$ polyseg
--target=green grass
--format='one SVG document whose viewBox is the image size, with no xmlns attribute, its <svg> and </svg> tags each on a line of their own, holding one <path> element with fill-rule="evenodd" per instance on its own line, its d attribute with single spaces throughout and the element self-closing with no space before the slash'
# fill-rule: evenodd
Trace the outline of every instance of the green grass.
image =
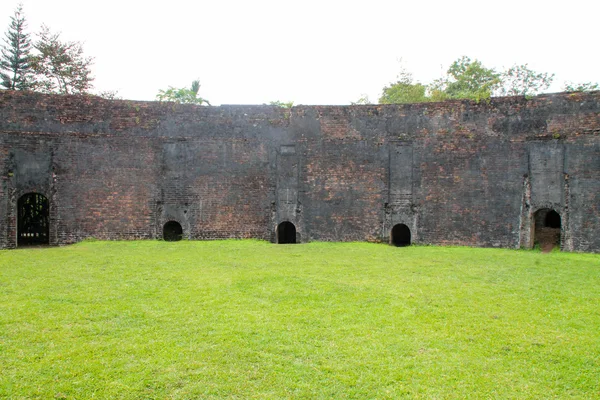
<svg viewBox="0 0 600 400">
<path fill-rule="evenodd" d="M 86 242 L 67 247 L 0 251 L 0 398 L 175 398 L 457 398 L 600 398 L 600 255 L 441 247 L 396 248 L 379 244 L 351 243 L 315 243 L 300 245 L 274 245 L 260 241 L 169 242 Z"/>
</svg>

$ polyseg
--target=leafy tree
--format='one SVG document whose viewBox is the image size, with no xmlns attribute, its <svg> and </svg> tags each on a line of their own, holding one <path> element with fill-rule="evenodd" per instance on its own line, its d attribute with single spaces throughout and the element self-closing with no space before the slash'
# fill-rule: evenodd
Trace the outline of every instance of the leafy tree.
<svg viewBox="0 0 600 400">
<path fill-rule="evenodd" d="M 581 83 L 566 82 L 563 88 L 564 91 L 575 92 L 580 92 L 593 91 L 600 90 L 600 84 L 598 83 L 587 82 Z"/>
<path fill-rule="evenodd" d="M 198 96 L 198 93 L 200 88 L 200 84 L 199 80 L 194 80 L 190 88 L 178 88 L 170 87 L 166 90 L 159 90 L 159 92 L 156 96 L 156 100 L 160 101 L 173 102 L 185 104 L 194 104 L 201 105 L 205 103 L 210 106 L 210 102 L 207 100 Z"/>
<path fill-rule="evenodd" d="M 285 108 L 292 108 L 294 104 L 294 102 L 292 101 L 284 102 L 277 100 L 276 101 L 272 101 L 269 103 L 270 105 Z"/>
<path fill-rule="evenodd" d="M 410 73 L 402 69 L 398 77 L 398 81 L 383 88 L 383 93 L 379 100 L 381 104 L 400 103 L 416 103 L 434 101 L 442 101 L 448 99 L 472 99 L 477 101 L 491 97 L 492 93 L 499 87 L 501 82 L 500 75 L 495 70 L 484 67 L 480 61 L 463 56 L 451 64 L 445 76 L 432 82 L 429 86 L 418 82 L 414 83 Z"/>
<path fill-rule="evenodd" d="M 394 104 L 417 103 L 431 101 L 426 95 L 427 87 L 420 83 L 411 83 L 397 82 L 383 88 L 383 93 L 379 100 L 379 103 L 384 104 Z"/>
<path fill-rule="evenodd" d="M 447 76 L 434 82 L 430 87 L 434 99 L 441 100 L 445 98 L 452 99 L 471 99 L 477 101 L 491 97 L 492 93 L 501 85 L 501 76 L 495 70 L 484 67 L 481 62 L 476 59 L 472 61 L 469 57 L 463 56 L 452 63 L 447 72 Z"/>
<path fill-rule="evenodd" d="M 48 27 L 42 25 L 42 30 L 39 35 L 39 39 L 34 45 L 38 53 L 31 58 L 31 64 L 37 76 L 37 81 L 34 88 L 45 93 L 76 94 L 87 93 L 92 87 L 93 78 L 91 74 L 90 66 L 93 62 L 93 58 L 84 56 L 82 44 L 78 42 L 61 42 L 59 33 L 55 34 L 51 33 Z"/>
<path fill-rule="evenodd" d="M 527 64 L 522 65 L 515 65 L 502 73 L 501 77 L 502 85 L 498 92 L 500 95 L 507 96 L 516 96 L 520 95 L 525 96 L 531 96 L 539 94 L 549 88 L 554 78 L 554 74 L 543 73 L 539 73 L 529 69 Z"/>
<path fill-rule="evenodd" d="M 31 41 L 29 35 L 25 31 L 27 26 L 23 13 L 22 4 L 19 4 L 13 16 L 11 16 L 11 22 L 5 36 L 4 42 L 7 44 L 2 46 L 0 62 L 0 71 L 1 85 L 7 89 L 16 90 L 26 90 L 32 88 L 33 78 L 32 69 L 30 65 L 30 59 Z"/>
<path fill-rule="evenodd" d="M 412 74 L 401 67 L 397 82 L 393 83 L 383 88 L 382 94 L 379 100 L 379 104 L 396 104 L 417 103 L 431 101 L 429 97 L 426 94 L 428 87 L 418 82 L 413 84 Z"/>
<path fill-rule="evenodd" d="M 463 56 L 452 63 L 448 69 L 445 76 L 427 85 L 419 83 L 413 83 L 411 74 L 402 69 L 398 81 L 383 88 L 383 94 L 379 100 L 381 104 L 392 103 L 413 103 L 433 101 L 441 101 L 449 99 L 470 99 L 478 101 L 489 98 L 493 95 L 505 95 L 509 96 L 522 95 L 529 96 L 538 94 L 549 88 L 554 78 L 554 74 L 539 73 L 529 69 L 527 64 L 521 65 L 516 65 L 501 73 L 486 67 L 478 60 L 472 60 L 468 57 Z M 591 84 L 585 84 L 581 87 L 599 88 Z"/>
</svg>

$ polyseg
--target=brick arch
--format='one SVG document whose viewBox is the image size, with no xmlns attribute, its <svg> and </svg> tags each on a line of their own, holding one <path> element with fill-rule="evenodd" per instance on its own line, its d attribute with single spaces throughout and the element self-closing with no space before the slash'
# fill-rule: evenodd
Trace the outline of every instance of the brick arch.
<svg viewBox="0 0 600 400">
<path fill-rule="evenodd" d="M 163 226 L 163 240 L 168 241 L 180 241 L 183 237 L 183 229 L 181 224 L 177 221 L 173 220 L 168 220 Z"/>
<path fill-rule="evenodd" d="M 297 230 L 295 226 L 292 222 L 288 221 L 283 221 L 277 226 L 276 233 L 276 243 L 281 244 L 293 244 L 297 243 Z"/>
<path fill-rule="evenodd" d="M 392 229 L 390 235 L 390 244 L 400 247 L 409 246 L 411 243 L 411 232 L 409 227 L 405 224 L 396 224 Z"/>
<path fill-rule="evenodd" d="M 561 242 L 562 219 L 560 214 L 556 210 L 549 208 L 540 208 L 533 213 L 533 240 L 534 246 L 537 245 L 544 251 L 549 251 L 556 246 L 560 248 Z"/>
</svg>

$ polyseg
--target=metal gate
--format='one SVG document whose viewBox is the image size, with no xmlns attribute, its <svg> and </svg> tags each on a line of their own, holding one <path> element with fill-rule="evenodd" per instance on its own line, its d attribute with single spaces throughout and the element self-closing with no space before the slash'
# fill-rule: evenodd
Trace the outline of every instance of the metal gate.
<svg viewBox="0 0 600 400">
<path fill-rule="evenodd" d="M 22 196 L 18 202 L 18 212 L 17 243 L 18 246 L 29 245 L 38 245 L 49 244 L 49 204 L 46 197 L 37 193 L 30 193 Z"/>
</svg>

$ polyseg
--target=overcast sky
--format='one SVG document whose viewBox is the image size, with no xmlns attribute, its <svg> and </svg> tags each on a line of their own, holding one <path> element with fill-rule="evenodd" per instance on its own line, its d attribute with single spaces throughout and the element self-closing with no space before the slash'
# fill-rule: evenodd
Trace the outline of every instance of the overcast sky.
<svg viewBox="0 0 600 400">
<path fill-rule="evenodd" d="M 152 100 L 160 88 L 189 86 L 192 80 L 198 78 L 201 82 L 200 95 L 215 104 L 261 104 L 276 100 L 293 101 L 297 104 L 347 104 L 367 93 L 372 102 L 377 100 L 383 86 L 395 80 L 400 67 L 399 58 L 418 81 L 426 83 L 440 76 L 454 60 L 464 55 L 479 59 L 486 66 L 498 69 L 528 62 L 531 69 L 557 74 L 551 91 L 560 91 L 565 81 L 600 81 L 600 0 L 545 1 L 513 0 L 382 1 L 372 0 L 363 2 L 319 0 L 273 1 L 261 0 L 247 1 L 119 0 L 88 1 L 80 0 L 22 0 L 30 33 L 38 32 L 42 22 L 53 31 L 61 31 L 63 39 L 83 42 L 86 55 L 94 57 L 95 90 L 115 90 L 125 99 Z M 4 0 L 0 3 L 0 26 L 5 33 L 18 1 Z"/>
</svg>

